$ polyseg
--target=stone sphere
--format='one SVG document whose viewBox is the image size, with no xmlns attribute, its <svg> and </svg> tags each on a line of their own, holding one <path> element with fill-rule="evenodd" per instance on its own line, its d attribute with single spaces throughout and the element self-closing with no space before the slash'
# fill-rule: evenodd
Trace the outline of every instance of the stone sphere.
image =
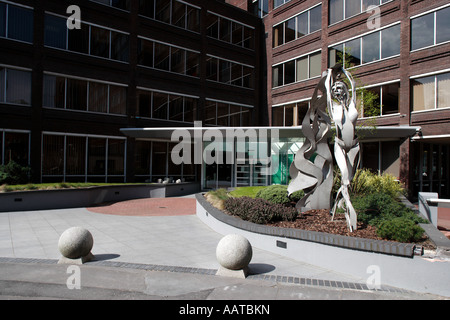
<svg viewBox="0 0 450 320">
<path fill-rule="evenodd" d="M 89 254 L 93 246 L 93 238 L 91 233 L 87 230 L 83 228 L 79 227 L 72 227 L 63 232 L 59 239 L 58 248 L 62 255 L 67 258 L 72 259 L 77 259 L 85 256 Z"/>
<path fill-rule="evenodd" d="M 235 234 L 231 234 L 222 238 L 219 242 L 216 249 L 216 257 L 221 266 L 227 269 L 234 270 L 239 270 L 247 267 L 250 262 L 252 258 L 252 248 L 250 242 L 244 237 L 240 235 Z"/>
</svg>

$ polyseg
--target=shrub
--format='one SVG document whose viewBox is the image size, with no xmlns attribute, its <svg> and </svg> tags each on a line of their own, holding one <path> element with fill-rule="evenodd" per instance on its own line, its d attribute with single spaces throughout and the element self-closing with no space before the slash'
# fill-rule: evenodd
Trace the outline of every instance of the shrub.
<svg viewBox="0 0 450 320">
<path fill-rule="evenodd" d="M 243 196 L 245 197 L 234 198 L 230 198 L 224 201 L 224 207 L 230 214 L 251 222 L 261 224 L 265 224 L 273 221 L 284 220 L 290 221 L 295 220 L 298 214 L 296 208 L 288 208 L 281 204 L 273 204 L 261 198 L 252 198 Z"/>
<path fill-rule="evenodd" d="M 404 217 L 397 217 L 397 218 L 386 220 L 380 223 L 377 230 L 377 234 L 381 237 L 389 240 L 393 240 L 401 242 L 412 242 L 417 241 L 421 239 L 424 231 L 422 228 L 412 221 Z"/>
<path fill-rule="evenodd" d="M 30 170 L 29 167 L 24 167 L 13 161 L 10 161 L 8 164 L 0 166 L 0 185 L 3 184 L 13 185 L 20 184 L 25 184 L 28 182 Z"/>
<path fill-rule="evenodd" d="M 256 198 L 260 198 L 274 204 L 279 204 L 288 205 L 292 201 L 296 202 L 300 200 L 304 196 L 304 192 L 302 190 L 295 192 L 288 197 L 287 185 L 272 185 L 260 190 L 256 195 Z"/>
<path fill-rule="evenodd" d="M 213 206 L 220 210 L 224 210 L 224 201 L 229 198 L 227 190 L 223 189 L 216 189 L 218 190 L 209 191 L 205 196 L 206 200 Z"/>
</svg>

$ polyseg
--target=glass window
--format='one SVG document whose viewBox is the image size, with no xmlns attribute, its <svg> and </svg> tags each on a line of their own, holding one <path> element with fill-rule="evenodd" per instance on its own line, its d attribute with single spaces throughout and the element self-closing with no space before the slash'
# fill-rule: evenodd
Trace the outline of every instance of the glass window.
<svg viewBox="0 0 450 320">
<path fill-rule="evenodd" d="M 345 0 L 345 18 L 348 18 L 358 14 L 361 12 L 361 0 Z"/>
<path fill-rule="evenodd" d="M 293 126 L 294 124 L 294 113 L 295 104 L 285 105 L 284 126 Z"/>
<path fill-rule="evenodd" d="M 329 3 L 329 24 L 332 24 L 337 22 L 343 20 L 344 14 L 343 10 L 344 6 L 344 0 L 330 0 Z"/>
<path fill-rule="evenodd" d="M 28 9 L 11 5 L 8 5 L 8 38 L 19 40 L 31 43 L 33 42 L 33 10 Z"/>
<path fill-rule="evenodd" d="M 310 28 L 309 32 L 311 33 L 321 29 L 322 25 L 322 6 L 320 5 L 315 7 L 309 11 L 310 17 Z"/>
<path fill-rule="evenodd" d="M 283 64 L 279 64 L 281 65 L 274 66 L 272 69 L 272 87 L 282 86 L 283 84 Z"/>
<path fill-rule="evenodd" d="M 6 37 L 6 4 L 4 3 L 0 3 L 0 37 Z"/>
<path fill-rule="evenodd" d="M 142 91 L 138 93 L 138 108 L 137 112 L 138 116 L 142 117 L 146 117 L 150 118 L 151 117 L 152 97 L 152 92 Z"/>
<path fill-rule="evenodd" d="M 134 160 L 135 158 L 135 174 L 138 175 L 149 175 L 150 173 L 150 162 L 151 142 L 147 141 L 136 141 L 135 146 L 136 150 Z"/>
<path fill-rule="evenodd" d="M 109 88 L 109 113 L 116 114 L 126 114 L 126 106 L 127 96 L 126 98 L 127 91 L 125 87 L 110 85 Z"/>
<path fill-rule="evenodd" d="M 296 31 L 295 29 L 296 21 L 295 17 L 294 17 L 284 23 L 285 27 L 285 38 L 284 42 L 286 43 L 295 40 L 296 36 Z"/>
<path fill-rule="evenodd" d="M 66 175 L 85 175 L 86 148 L 86 137 L 82 137 L 66 136 Z"/>
<path fill-rule="evenodd" d="M 182 74 L 185 74 L 186 64 L 186 51 L 182 49 L 174 47 L 172 47 L 171 50 L 171 67 L 170 71 Z"/>
<path fill-rule="evenodd" d="M 196 8 L 188 6 L 187 7 L 187 17 L 186 28 L 191 31 L 198 32 L 200 32 L 200 10 Z"/>
<path fill-rule="evenodd" d="M 44 42 L 46 46 L 54 47 L 55 48 L 66 49 L 67 43 L 67 31 L 66 20 L 52 15 L 46 14 L 45 17 L 45 25 L 44 38 Z"/>
<path fill-rule="evenodd" d="M 126 62 L 130 61 L 129 60 L 129 35 L 124 34 L 112 31 L 111 32 L 111 59 Z"/>
<path fill-rule="evenodd" d="M 169 67 L 170 67 L 169 63 L 170 55 L 170 47 L 164 44 L 159 43 L 155 43 L 155 56 L 154 67 L 158 69 L 169 71 Z"/>
<path fill-rule="evenodd" d="M 154 43 L 150 41 L 139 39 L 138 46 L 138 64 L 141 65 L 149 67 L 153 67 L 153 49 Z"/>
<path fill-rule="evenodd" d="M 31 105 L 31 72 L 11 69 L 7 69 L 6 84 L 6 102 L 10 103 L 26 105 Z"/>
<path fill-rule="evenodd" d="M 68 109 L 87 111 L 87 82 L 82 80 L 71 79 L 67 79 L 66 107 Z"/>
<path fill-rule="evenodd" d="M 283 44 L 284 42 L 284 24 L 280 24 L 278 25 L 273 27 L 273 47 L 276 47 Z"/>
<path fill-rule="evenodd" d="M 332 67 L 339 63 L 343 64 L 344 55 L 343 54 L 344 49 L 343 48 L 343 44 L 341 44 L 329 48 L 329 67 Z"/>
<path fill-rule="evenodd" d="M 373 97 L 373 99 L 370 99 L 370 104 L 366 99 L 366 104 L 363 105 L 364 109 L 363 112 L 365 117 L 369 117 L 382 115 L 381 114 L 381 89 L 380 85 L 375 87 L 365 89 L 364 93 L 362 94 L 366 93 L 366 98 L 369 97 Z M 368 95 L 371 94 L 370 96 Z"/>
<path fill-rule="evenodd" d="M 60 77 L 48 75 L 44 75 L 43 90 L 43 107 L 60 108 L 64 108 L 65 104 L 65 77 Z"/>
<path fill-rule="evenodd" d="M 183 121 L 183 113 L 184 113 L 183 109 L 184 101 L 183 103 L 183 98 L 182 96 L 170 95 L 169 98 L 169 120 L 178 121 Z"/>
<path fill-rule="evenodd" d="M 219 39 L 223 41 L 229 42 L 231 41 L 230 37 L 231 33 L 231 21 L 224 18 L 220 18 L 219 21 Z"/>
<path fill-rule="evenodd" d="M 102 138 L 88 138 L 88 175 L 106 175 L 106 139 Z"/>
<path fill-rule="evenodd" d="M 154 18 L 154 14 L 155 6 L 154 0 L 139 0 L 139 14 L 153 19 Z"/>
<path fill-rule="evenodd" d="M 199 76 L 198 67 L 199 69 L 199 54 L 194 52 L 186 51 L 186 75 L 197 77 Z"/>
<path fill-rule="evenodd" d="M 242 106 L 241 117 L 241 126 L 250 126 L 251 124 L 251 116 L 252 110 L 251 108 L 243 107 Z"/>
<path fill-rule="evenodd" d="M 272 108 L 272 125 L 275 126 L 284 126 L 284 107 L 276 107 Z"/>
<path fill-rule="evenodd" d="M 172 0 L 172 24 L 179 27 L 184 28 L 186 27 L 186 6 L 185 4 L 175 0 Z"/>
<path fill-rule="evenodd" d="M 309 102 L 299 102 L 301 103 L 297 103 L 297 108 L 298 120 L 297 120 L 298 125 L 302 125 L 303 120 L 306 115 L 307 112 L 309 107 Z"/>
<path fill-rule="evenodd" d="M 399 103 L 399 83 L 393 83 L 395 84 L 390 84 L 382 86 L 382 114 L 384 115 L 398 113 Z"/>
<path fill-rule="evenodd" d="M 379 6 L 380 4 L 380 0 L 363 0 L 362 3 L 362 10 L 363 12 L 367 10 L 369 6 Z"/>
<path fill-rule="evenodd" d="M 449 41 L 450 41 L 450 7 L 447 7 L 436 12 L 436 42 L 437 44 L 442 42 Z"/>
<path fill-rule="evenodd" d="M 426 15 L 411 20 L 411 50 L 419 49 L 420 48 L 433 45 L 434 43 L 434 12 Z"/>
<path fill-rule="evenodd" d="M 168 117 L 168 95 L 164 93 L 153 92 L 153 112 L 152 117 L 154 118 L 163 119 L 167 119 Z"/>
<path fill-rule="evenodd" d="M 207 101 L 206 104 L 204 113 L 205 117 L 204 119 L 204 123 L 208 125 L 216 125 L 216 102 Z"/>
<path fill-rule="evenodd" d="M 241 46 L 243 45 L 243 26 L 240 24 L 232 22 L 232 43 L 236 45 Z"/>
<path fill-rule="evenodd" d="M 108 85 L 100 83 L 93 82 L 89 82 L 89 95 L 88 93 L 89 100 L 88 111 L 105 113 L 107 112 L 108 98 Z"/>
<path fill-rule="evenodd" d="M 230 83 L 231 63 L 231 62 L 223 60 L 219 60 L 219 82 L 226 83 Z"/>
<path fill-rule="evenodd" d="M 381 59 L 380 58 L 380 34 L 379 32 L 375 32 L 362 37 L 362 52 L 363 54 L 362 59 L 362 63 L 367 63 Z"/>
<path fill-rule="evenodd" d="M 218 59 L 210 57 L 207 57 L 207 72 L 206 76 L 208 80 L 218 81 Z"/>
<path fill-rule="evenodd" d="M 88 53 L 89 45 L 89 26 L 84 24 L 81 24 L 81 29 L 76 29 L 68 30 L 68 50 L 86 54 Z"/>
<path fill-rule="evenodd" d="M 346 42 L 345 45 L 345 57 L 343 57 L 347 60 L 348 57 L 348 61 L 346 61 L 346 64 L 348 63 L 351 67 L 356 66 L 361 64 L 361 53 L 360 38 Z"/>
<path fill-rule="evenodd" d="M 219 37 L 219 19 L 216 15 L 208 13 L 207 16 L 207 35 L 210 37 L 218 39 Z"/>
<path fill-rule="evenodd" d="M 170 23 L 170 9 L 171 11 L 170 5 L 171 1 L 163 0 L 155 0 L 155 19 L 166 23 Z"/>
<path fill-rule="evenodd" d="M 430 109 L 435 109 L 435 77 L 433 76 L 428 77 L 420 78 L 412 80 L 413 102 L 413 111 L 425 110 Z"/>
<path fill-rule="evenodd" d="M 4 156 L 5 156 L 4 163 L 6 164 L 10 162 L 10 161 L 14 161 L 19 164 L 26 167 L 29 163 L 29 158 L 28 154 L 29 148 L 29 133 L 4 132 L 5 137 Z"/>
<path fill-rule="evenodd" d="M 231 73 L 231 84 L 234 85 L 238 86 L 242 86 L 242 80 L 243 74 L 242 65 L 236 64 L 232 64 Z"/>
<path fill-rule="evenodd" d="M 125 140 L 119 139 L 108 139 L 108 158 L 107 175 L 124 175 L 124 168 L 125 146 Z"/>
<path fill-rule="evenodd" d="M 92 26 L 91 29 L 91 33 L 90 54 L 93 55 L 106 58 L 109 58 L 110 36 L 110 31 L 105 29 Z"/>
<path fill-rule="evenodd" d="M 167 151 L 167 143 L 165 142 L 152 142 L 152 166 L 151 168 L 153 177 L 158 176 L 164 179 L 167 175 L 166 168 L 168 152 Z"/>
<path fill-rule="evenodd" d="M 244 34 L 243 45 L 244 47 L 249 49 L 253 49 L 253 45 L 254 31 L 253 29 L 246 27 L 244 27 Z"/>
<path fill-rule="evenodd" d="M 253 68 L 245 66 L 243 66 L 243 87 L 248 88 L 253 88 Z"/>
<path fill-rule="evenodd" d="M 321 54 L 320 52 L 309 56 L 309 62 L 310 66 L 309 68 L 310 72 L 309 76 L 310 78 L 318 76 L 322 75 L 321 74 Z"/>
<path fill-rule="evenodd" d="M 42 175 L 64 175 L 64 136 L 48 135 L 43 135 L 42 166 Z"/>
<path fill-rule="evenodd" d="M 5 101 L 5 92 L 6 74 L 6 68 L 0 66 L 0 103 Z M 1 135 L 0 137 L 1 139 Z"/>
<path fill-rule="evenodd" d="M 229 125 L 228 121 L 229 113 L 229 104 L 221 103 L 217 103 L 217 123 L 215 123 L 219 126 L 227 126 Z"/>
<path fill-rule="evenodd" d="M 130 0 L 111 0 L 111 6 L 115 7 L 120 9 L 129 11 L 130 9 Z"/>
<path fill-rule="evenodd" d="M 184 121 L 187 122 L 194 122 L 197 118 L 197 99 L 186 97 L 184 99 Z"/>
<path fill-rule="evenodd" d="M 437 88 L 438 92 L 437 99 L 437 108 L 445 108 L 450 107 L 450 73 L 444 73 L 446 74 L 437 75 Z"/>
<path fill-rule="evenodd" d="M 381 58 L 385 58 L 396 55 L 400 55 L 400 24 L 382 30 L 381 33 L 382 48 L 381 49 Z"/>
<path fill-rule="evenodd" d="M 286 85 L 295 82 L 295 60 L 291 60 L 293 61 L 286 62 L 284 65 L 284 85 Z"/>
</svg>

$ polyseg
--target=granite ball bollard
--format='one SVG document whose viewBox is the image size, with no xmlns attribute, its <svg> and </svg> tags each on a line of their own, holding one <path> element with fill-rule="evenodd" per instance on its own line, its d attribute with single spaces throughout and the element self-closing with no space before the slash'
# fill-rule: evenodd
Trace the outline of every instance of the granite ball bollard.
<svg viewBox="0 0 450 320">
<path fill-rule="evenodd" d="M 216 249 L 216 257 L 221 267 L 220 267 L 216 275 L 228 276 L 232 277 L 245 278 L 248 271 L 248 265 L 252 258 L 252 247 L 249 241 L 243 236 L 235 234 L 229 234 L 222 238 L 219 242 Z"/>
<path fill-rule="evenodd" d="M 58 244 L 58 248 L 61 253 L 63 257 L 59 261 L 59 263 L 81 264 L 89 261 L 93 259 L 93 256 L 91 252 L 93 245 L 93 238 L 91 233 L 87 230 L 83 228 L 79 227 L 73 227 L 64 231 L 60 236 Z"/>
</svg>

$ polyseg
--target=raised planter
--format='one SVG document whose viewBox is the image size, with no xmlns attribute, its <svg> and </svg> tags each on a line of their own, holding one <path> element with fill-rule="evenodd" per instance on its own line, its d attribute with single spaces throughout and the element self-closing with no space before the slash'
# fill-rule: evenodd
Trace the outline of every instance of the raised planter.
<svg viewBox="0 0 450 320">
<path fill-rule="evenodd" d="M 200 187 L 199 183 L 181 183 L 177 184 L 148 184 L 99 186 L 75 189 L 37 190 L 0 193 L 0 212 L 58 209 L 94 206 L 106 202 L 112 202 L 146 198 L 161 198 L 185 195 L 194 193 L 199 191 Z"/>
</svg>

